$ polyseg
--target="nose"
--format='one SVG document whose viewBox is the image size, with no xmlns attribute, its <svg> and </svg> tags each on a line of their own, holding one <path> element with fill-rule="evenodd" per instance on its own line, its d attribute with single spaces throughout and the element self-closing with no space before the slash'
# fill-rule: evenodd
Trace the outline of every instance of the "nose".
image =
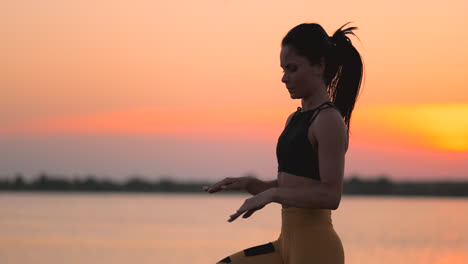
<svg viewBox="0 0 468 264">
<path fill-rule="evenodd" d="M 288 80 L 285 72 L 282 77 L 281 81 L 286 84 Z"/>
</svg>

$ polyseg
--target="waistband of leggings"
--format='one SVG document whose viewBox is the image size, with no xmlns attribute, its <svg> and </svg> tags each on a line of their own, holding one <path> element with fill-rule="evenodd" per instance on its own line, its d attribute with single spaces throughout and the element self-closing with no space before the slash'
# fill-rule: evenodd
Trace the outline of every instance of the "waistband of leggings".
<svg viewBox="0 0 468 264">
<path fill-rule="evenodd" d="M 296 213 L 303 214 L 314 214 L 327 215 L 331 215 L 331 210 L 329 209 L 321 209 L 309 208 L 291 207 L 284 208 L 282 207 L 281 209 L 282 213 L 287 214 L 298 214 Z"/>
</svg>

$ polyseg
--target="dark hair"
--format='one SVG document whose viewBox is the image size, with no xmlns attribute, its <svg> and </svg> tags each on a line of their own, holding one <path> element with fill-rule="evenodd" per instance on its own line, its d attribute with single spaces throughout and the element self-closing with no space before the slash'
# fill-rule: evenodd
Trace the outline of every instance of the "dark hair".
<svg viewBox="0 0 468 264">
<path fill-rule="evenodd" d="M 360 89 L 363 73 L 363 65 L 361 57 L 358 51 L 353 46 L 351 41 L 345 34 L 352 34 L 356 36 L 353 32 L 358 27 L 349 27 L 343 30 L 341 29 L 351 22 L 349 22 L 340 27 L 330 38 L 321 25 L 314 23 L 309 23 L 301 24 L 291 29 L 282 40 L 281 46 L 289 46 L 294 48 L 298 55 L 306 57 L 312 65 L 320 63 L 320 59 L 324 56 L 326 65 L 323 78 L 327 87 L 327 90 L 330 101 L 334 103 L 340 111 L 347 127 L 347 131 L 349 136 L 351 115 Z"/>
</svg>

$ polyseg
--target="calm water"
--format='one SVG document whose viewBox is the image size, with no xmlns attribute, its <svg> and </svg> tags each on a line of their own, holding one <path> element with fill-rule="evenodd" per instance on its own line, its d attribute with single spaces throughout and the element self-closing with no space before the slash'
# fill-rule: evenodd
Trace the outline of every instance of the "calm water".
<svg viewBox="0 0 468 264">
<path fill-rule="evenodd" d="M 247 195 L 233 195 L 225 196 L 217 194 L 184 195 L 126 194 L 0 193 L 0 264 L 31 263 L 45 263 L 49 264 L 76 263 L 139 263 L 173 263 L 212 264 L 230 254 L 249 247 L 274 240 L 278 237 L 280 229 L 281 206 L 277 204 L 270 204 L 247 219 L 239 218 L 231 224 L 227 222 L 228 217 L 240 207 Z M 333 224 L 345 247 L 346 263 L 355 264 L 391 264 L 400 263 L 423 264 L 447 264 L 468 263 L 468 199 L 402 197 L 398 198 L 345 196 L 338 210 L 333 212 Z"/>
</svg>

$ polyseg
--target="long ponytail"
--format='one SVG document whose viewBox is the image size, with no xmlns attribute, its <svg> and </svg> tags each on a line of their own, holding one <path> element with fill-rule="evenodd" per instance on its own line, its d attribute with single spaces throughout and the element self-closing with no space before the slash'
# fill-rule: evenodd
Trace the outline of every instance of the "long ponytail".
<svg viewBox="0 0 468 264">
<path fill-rule="evenodd" d="M 358 28 L 356 27 L 349 27 L 343 30 L 341 29 L 351 22 L 348 22 L 337 30 L 329 40 L 330 44 L 330 48 L 326 58 L 327 64 L 325 71 L 325 80 L 327 87 L 327 91 L 330 99 L 339 109 L 347 127 L 348 136 L 350 131 L 350 124 L 352 112 L 354 108 L 356 100 L 360 90 L 363 73 L 363 65 L 361 57 L 359 53 L 352 44 L 351 40 L 345 34 L 352 34 L 356 36 L 352 31 Z"/>
</svg>

